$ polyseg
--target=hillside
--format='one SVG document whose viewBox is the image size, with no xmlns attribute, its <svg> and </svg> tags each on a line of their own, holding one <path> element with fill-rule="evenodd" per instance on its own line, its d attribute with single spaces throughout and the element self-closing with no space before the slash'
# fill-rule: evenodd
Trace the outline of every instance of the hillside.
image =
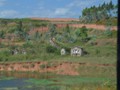
<svg viewBox="0 0 120 90">
<path fill-rule="evenodd" d="M 32 20 L 41 20 L 53 22 L 66 22 L 79 21 L 79 19 L 71 18 L 29 18 Z"/>
</svg>

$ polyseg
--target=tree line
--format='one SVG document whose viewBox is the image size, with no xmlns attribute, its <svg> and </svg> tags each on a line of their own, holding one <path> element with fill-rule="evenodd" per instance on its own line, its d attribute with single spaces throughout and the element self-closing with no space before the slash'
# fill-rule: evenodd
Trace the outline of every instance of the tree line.
<svg viewBox="0 0 120 90">
<path fill-rule="evenodd" d="M 85 23 L 96 22 L 102 20 L 107 20 L 112 18 L 116 18 L 117 16 L 117 11 L 118 5 L 114 5 L 111 0 L 109 3 L 105 3 L 105 2 L 102 4 L 98 6 L 94 6 L 96 5 L 89 7 L 91 8 L 87 8 L 87 6 L 84 10 L 83 8 L 82 15 L 81 17 L 80 15 L 80 21 Z"/>
</svg>

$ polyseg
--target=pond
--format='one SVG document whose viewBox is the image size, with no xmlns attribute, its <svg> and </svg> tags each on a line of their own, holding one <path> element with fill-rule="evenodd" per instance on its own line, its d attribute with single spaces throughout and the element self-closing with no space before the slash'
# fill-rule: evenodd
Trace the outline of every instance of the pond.
<svg viewBox="0 0 120 90">
<path fill-rule="evenodd" d="M 104 85 L 106 82 L 111 82 L 110 83 L 107 83 L 107 87 L 106 85 L 105 88 L 108 87 L 113 89 L 109 89 L 111 90 L 115 90 L 115 88 L 116 84 L 111 84 L 112 81 L 113 82 L 117 81 L 113 78 L 98 77 L 94 78 L 96 77 L 87 77 L 73 76 L 61 75 L 57 75 L 53 73 L 45 73 L 29 72 L 17 72 L 13 71 L 15 72 L 0 72 L 0 90 L 85 90 L 83 89 L 88 90 L 96 90 L 98 88 L 104 87 Z M 112 87 L 109 87 L 110 86 Z"/>
<path fill-rule="evenodd" d="M 48 76 L 45 74 L 44 73 L 42 74 L 35 72 L 34 73 L 28 72 L 0 72 L 0 90 L 61 90 L 60 88 L 63 86 L 55 85 L 49 85 L 52 83 L 47 80 L 47 79 L 51 78 L 54 76 L 49 74 L 49 76 Z"/>
</svg>

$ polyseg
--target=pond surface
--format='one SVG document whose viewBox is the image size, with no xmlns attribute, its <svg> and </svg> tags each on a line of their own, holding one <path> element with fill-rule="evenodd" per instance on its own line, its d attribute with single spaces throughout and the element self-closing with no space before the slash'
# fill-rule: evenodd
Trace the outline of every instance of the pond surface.
<svg viewBox="0 0 120 90">
<path fill-rule="evenodd" d="M 50 85 L 45 84 L 47 82 L 49 81 L 44 80 L 52 77 L 54 77 L 49 75 L 48 77 L 46 74 L 35 73 L 25 72 L 0 72 L 0 90 L 60 90 L 60 86 L 52 85 L 48 86 Z M 39 81 L 45 81 L 43 82 L 44 84 L 35 83 L 36 81 L 39 82 L 37 81 L 41 82 Z M 32 83 L 31 81 L 32 79 Z"/>
<path fill-rule="evenodd" d="M 21 79 L 17 78 L 17 79 L 4 80 L 1 80 L 0 83 L 0 88 L 11 87 L 22 87 L 28 85 L 30 85 L 30 83 L 23 82 L 28 79 Z"/>
<path fill-rule="evenodd" d="M 104 83 L 109 82 L 110 82 L 110 87 L 111 85 L 112 87 L 111 82 L 115 82 L 117 80 L 113 78 L 109 79 L 111 78 L 101 77 L 88 77 L 72 76 L 68 76 L 56 75 L 52 73 L 44 73 L 40 74 L 42 73 L 32 72 L 0 72 L 0 90 L 84 90 L 84 88 L 84 87 L 89 89 L 85 89 L 86 90 L 96 90 L 95 88 L 101 87 Z M 112 85 L 115 86 L 115 85 L 116 84 Z M 114 90 L 116 89 L 111 89 Z M 108 84 L 109 86 L 109 83 Z"/>
</svg>

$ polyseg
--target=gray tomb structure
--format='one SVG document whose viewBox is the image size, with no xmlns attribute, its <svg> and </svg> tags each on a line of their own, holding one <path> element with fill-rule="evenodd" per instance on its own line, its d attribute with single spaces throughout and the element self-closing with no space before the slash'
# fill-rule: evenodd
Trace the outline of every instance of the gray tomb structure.
<svg viewBox="0 0 120 90">
<path fill-rule="evenodd" d="M 71 49 L 71 56 L 82 56 L 83 52 L 83 48 L 77 46 L 72 48 Z"/>
</svg>

